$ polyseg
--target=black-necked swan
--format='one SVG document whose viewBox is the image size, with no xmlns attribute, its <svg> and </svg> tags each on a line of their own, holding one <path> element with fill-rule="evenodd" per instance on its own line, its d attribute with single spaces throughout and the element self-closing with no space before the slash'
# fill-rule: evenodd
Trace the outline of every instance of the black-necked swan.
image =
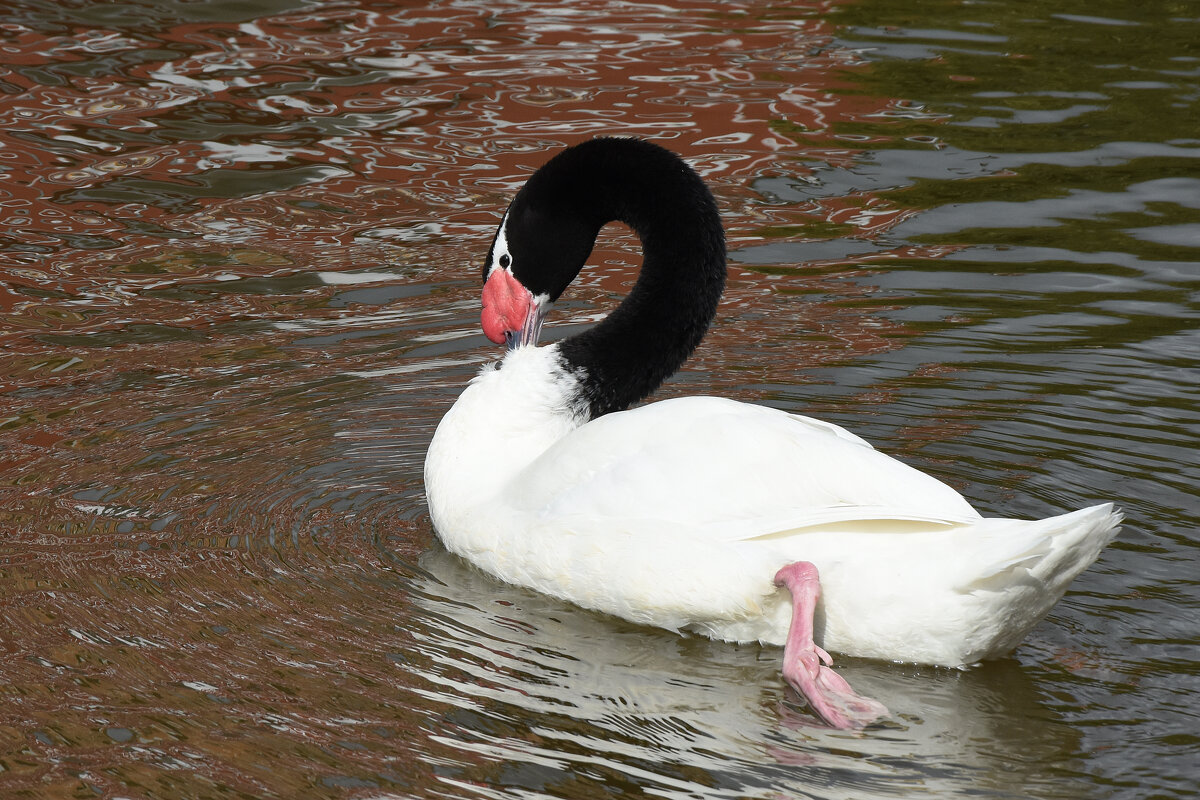
<svg viewBox="0 0 1200 800">
<path fill-rule="evenodd" d="M 1109 503 L 1038 521 L 983 518 L 952 488 L 882 453 L 836 425 L 757 405 L 701 395 L 628 407 L 653 392 L 694 351 L 714 316 L 726 275 L 724 234 L 715 201 L 702 180 L 681 158 L 654 143 L 628 138 L 597 138 L 560 151 L 532 175 L 505 212 L 484 266 L 482 327 L 490 340 L 509 343 L 503 361 L 483 368 L 441 420 L 426 455 L 425 481 L 432 522 L 445 547 L 499 579 L 639 623 L 731 641 L 785 645 L 783 674 L 828 724 L 857 729 L 888 713 L 881 704 L 856 694 L 831 667 L 827 650 L 861 657 L 961 667 L 1011 651 L 1114 536 L 1122 515 Z M 557 343 L 536 347 L 544 314 L 585 265 L 601 226 L 614 219 L 628 224 L 641 239 L 644 263 L 632 292 L 599 324 Z"/>
</svg>

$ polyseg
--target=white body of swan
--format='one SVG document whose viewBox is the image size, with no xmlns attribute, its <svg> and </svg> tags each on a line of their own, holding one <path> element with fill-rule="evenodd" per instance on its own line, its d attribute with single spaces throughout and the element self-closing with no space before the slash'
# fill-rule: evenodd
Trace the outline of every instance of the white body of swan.
<svg viewBox="0 0 1200 800">
<path fill-rule="evenodd" d="M 1014 648 L 1113 536 L 1121 515 L 1109 503 L 1038 521 L 982 518 L 954 489 L 872 448 L 839 426 L 765 407 L 708 396 L 660 401 L 586 422 L 568 405 L 574 389 L 549 367 L 559 356 L 551 347 L 513 349 L 500 369 L 488 368 L 475 378 L 440 424 L 427 456 L 426 477 L 433 524 L 447 548 L 502 580 L 638 623 L 732 640 L 783 644 L 792 615 L 788 593 L 771 582 L 778 568 L 800 559 L 819 568 L 824 598 L 816 619 L 817 640 L 826 649 L 857 656 L 955 666 L 1004 655 Z M 530 405 L 530 394 L 553 400 Z"/>
</svg>

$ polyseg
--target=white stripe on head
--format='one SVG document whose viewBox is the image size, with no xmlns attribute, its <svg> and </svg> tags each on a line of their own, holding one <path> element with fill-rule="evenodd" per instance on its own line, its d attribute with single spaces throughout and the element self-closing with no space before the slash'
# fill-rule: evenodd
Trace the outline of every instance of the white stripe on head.
<svg viewBox="0 0 1200 800">
<path fill-rule="evenodd" d="M 511 265 L 512 257 L 508 247 L 506 230 L 509 216 L 506 210 L 495 239 L 491 255 L 491 260 L 489 264 L 487 276 L 490 277 L 494 270 L 500 266 L 500 261 L 502 256 L 507 256 L 508 264 L 507 268 L 511 275 Z"/>
</svg>

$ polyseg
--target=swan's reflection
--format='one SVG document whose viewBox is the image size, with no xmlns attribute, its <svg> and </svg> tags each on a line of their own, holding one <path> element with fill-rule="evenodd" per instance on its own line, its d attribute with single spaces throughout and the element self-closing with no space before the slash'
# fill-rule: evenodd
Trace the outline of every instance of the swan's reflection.
<svg viewBox="0 0 1200 800">
<path fill-rule="evenodd" d="M 818 796 L 851 797 L 958 796 L 982 791 L 992 797 L 1089 797 L 1089 786 L 1072 786 L 1063 766 L 1079 748 L 1080 735 L 1051 715 L 1025 669 L 1012 658 L 964 671 L 841 659 L 839 669 L 892 710 L 892 719 L 862 735 L 830 730 L 807 713 L 779 676 L 780 649 L 735 645 L 638 627 L 498 583 L 436 547 L 420 560 L 427 575 L 414 586 L 413 648 L 424 656 L 402 666 L 419 678 L 415 690 L 448 709 L 435 736 L 461 750 L 470 766 L 448 779 L 517 787 L 575 797 L 583 782 L 597 780 L 670 797 Z"/>
</svg>

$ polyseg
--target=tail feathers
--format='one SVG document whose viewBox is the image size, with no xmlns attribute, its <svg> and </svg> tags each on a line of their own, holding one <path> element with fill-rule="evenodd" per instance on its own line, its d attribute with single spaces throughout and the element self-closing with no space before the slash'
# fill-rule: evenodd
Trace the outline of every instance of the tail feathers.
<svg viewBox="0 0 1200 800">
<path fill-rule="evenodd" d="M 1034 521 L 1006 520 L 983 520 L 980 524 L 981 534 L 989 540 L 988 545 L 978 550 L 979 566 L 969 581 L 956 587 L 959 592 L 969 593 L 1002 591 L 1022 585 L 1039 587 L 1042 592 L 1053 596 L 1065 591 L 1067 585 L 1094 561 L 1117 533 L 1124 514 L 1109 503 L 1046 519 Z"/>
</svg>

